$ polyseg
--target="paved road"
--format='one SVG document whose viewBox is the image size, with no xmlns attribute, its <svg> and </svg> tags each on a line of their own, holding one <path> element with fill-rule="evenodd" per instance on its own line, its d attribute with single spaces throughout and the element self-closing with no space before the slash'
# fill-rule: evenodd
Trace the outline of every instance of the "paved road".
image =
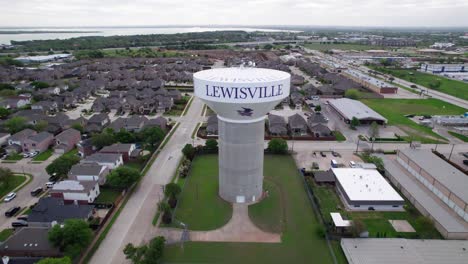
<svg viewBox="0 0 468 264">
<path fill-rule="evenodd" d="M 145 234 L 149 233 L 153 229 L 152 220 L 155 214 L 158 201 L 163 197 L 162 190 L 162 186 L 168 183 L 174 174 L 178 164 L 182 157 L 181 150 L 185 144 L 192 143 L 191 135 L 197 124 L 204 119 L 201 115 L 203 104 L 198 98 L 194 98 L 194 100 L 186 115 L 179 119 L 180 125 L 170 139 L 158 156 L 147 174 L 143 179 L 129 200 L 116 221 L 92 258 L 90 262 L 98 264 L 105 263 L 128 263 L 122 251 L 127 243 L 131 243 L 138 245 L 144 242 Z"/>
<path fill-rule="evenodd" d="M 27 162 L 31 159 L 25 159 L 21 160 L 16 163 L 1 163 L 0 167 L 7 168 L 11 169 L 14 172 L 23 173 L 28 173 L 33 175 L 33 180 L 17 192 L 17 197 L 13 200 L 11 202 L 5 203 L 4 202 L 0 203 L 0 230 L 11 227 L 11 222 L 17 218 L 9 218 L 5 217 L 4 213 L 10 208 L 14 206 L 19 206 L 23 208 L 31 205 L 37 202 L 38 198 L 30 196 L 30 191 L 35 188 L 41 186 L 45 188 L 45 183 L 48 182 L 49 175 L 46 173 L 45 169 L 54 159 L 58 157 L 57 155 L 53 155 L 46 161 L 42 163 L 38 164 L 31 164 Z"/>
</svg>

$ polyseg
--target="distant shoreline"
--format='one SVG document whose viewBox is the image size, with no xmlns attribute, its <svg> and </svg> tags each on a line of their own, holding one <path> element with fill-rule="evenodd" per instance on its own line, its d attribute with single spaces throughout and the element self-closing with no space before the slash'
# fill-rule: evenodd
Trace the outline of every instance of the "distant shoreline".
<svg viewBox="0 0 468 264">
<path fill-rule="evenodd" d="M 4 35 L 21 34 L 45 34 L 43 33 L 51 34 L 58 33 L 56 34 L 67 33 L 99 33 L 102 31 L 1 31 L 0 29 L 0 35 Z"/>
</svg>

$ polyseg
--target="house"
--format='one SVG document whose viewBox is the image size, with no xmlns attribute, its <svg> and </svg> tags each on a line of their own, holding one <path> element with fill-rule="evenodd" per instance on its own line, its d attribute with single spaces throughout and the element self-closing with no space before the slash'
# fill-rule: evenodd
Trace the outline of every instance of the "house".
<svg viewBox="0 0 468 264">
<path fill-rule="evenodd" d="M 97 181 L 102 186 L 106 181 L 106 177 L 109 173 L 109 169 L 105 166 L 94 163 L 90 163 L 88 164 L 77 164 L 73 166 L 70 170 L 68 174 L 68 178 L 72 180 L 83 181 Z"/>
<path fill-rule="evenodd" d="M 288 129 L 287 130 L 287 125 L 285 120 L 284 117 L 276 115 L 270 114 L 268 116 L 268 130 L 271 135 L 278 136 L 282 136 L 287 135 Z"/>
<path fill-rule="evenodd" d="M 119 131 L 123 129 L 127 131 L 133 132 L 137 132 L 141 131 L 148 119 L 143 116 L 133 115 L 128 118 L 119 118 L 117 119 L 109 125 L 109 128 L 111 128 L 115 131 Z"/>
<path fill-rule="evenodd" d="M 30 152 L 35 151 L 42 152 L 46 151 L 53 142 L 54 138 L 53 135 L 47 132 L 41 132 L 41 133 L 31 136 L 24 140 L 22 146 L 23 152 Z"/>
<path fill-rule="evenodd" d="M 209 115 L 207 122 L 207 126 L 206 130 L 208 135 L 217 135 L 218 133 L 218 119 L 217 115 L 211 115 L 210 117 Z"/>
<path fill-rule="evenodd" d="M 8 138 L 8 145 L 17 145 L 21 146 L 23 145 L 23 141 L 31 136 L 36 135 L 37 133 L 37 132 L 31 129 L 25 129 L 21 131 L 14 134 Z"/>
<path fill-rule="evenodd" d="M 69 180 L 65 180 L 59 182 L 55 184 L 50 191 L 50 197 L 61 198 L 66 203 L 84 204 L 93 203 L 94 201 L 100 193 L 99 185 L 97 181 L 83 181 Z"/>
<path fill-rule="evenodd" d="M 333 132 L 327 126 L 323 124 L 317 124 L 315 125 L 314 125 L 309 128 L 313 136 L 318 138 L 323 137 L 329 137 L 333 136 Z"/>
<path fill-rule="evenodd" d="M 161 128 L 164 132 L 165 131 L 167 130 L 167 123 L 168 123 L 166 118 L 160 116 L 153 119 L 149 119 L 146 123 L 145 121 L 145 127 L 152 127 L 156 126 Z"/>
<path fill-rule="evenodd" d="M 99 113 L 101 114 L 96 114 L 94 115 L 88 120 L 86 128 L 87 131 L 90 132 L 102 131 L 102 129 L 108 125 L 109 125 L 110 121 L 109 116 L 105 113 Z"/>
<path fill-rule="evenodd" d="M 62 132 L 55 137 L 55 146 L 54 148 L 56 153 L 62 154 L 67 152 L 71 150 L 75 147 L 76 143 L 77 145 L 81 139 L 81 132 L 75 129 L 71 128 Z"/>
<path fill-rule="evenodd" d="M 97 149 L 94 145 L 93 147 L 92 140 L 90 139 L 84 139 L 86 140 L 82 140 L 77 144 L 78 154 L 79 156 L 84 158 L 90 155 L 91 155 L 97 151 Z"/>
<path fill-rule="evenodd" d="M 126 162 L 130 159 L 132 152 L 136 150 L 136 145 L 134 144 L 128 144 L 116 143 L 112 145 L 104 147 L 98 152 L 103 153 L 108 153 L 121 154 L 124 162 Z"/>
<path fill-rule="evenodd" d="M 0 256 L 19 257 L 60 257 L 63 255 L 58 248 L 55 248 L 49 240 L 48 237 L 49 227 L 25 227 L 18 230 L 10 237 L 0 244 Z"/>
<path fill-rule="evenodd" d="M 44 112 L 45 113 L 53 113 L 58 111 L 59 109 L 58 103 L 54 101 L 39 101 L 31 106 L 31 109 L 34 110 L 40 110 Z"/>
<path fill-rule="evenodd" d="M 288 126 L 292 134 L 299 135 L 303 135 L 307 133 L 307 123 L 303 117 L 299 114 L 297 113 L 293 115 L 288 117 Z"/>
<path fill-rule="evenodd" d="M 11 134 L 7 133 L 0 133 L 0 146 L 2 146 L 2 147 L 8 144 L 8 139 L 10 138 Z"/>
<path fill-rule="evenodd" d="M 95 153 L 91 155 L 82 160 L 81 163 L 85 164 L 86 163 L 96 163 L 100 165 L 106 166 L 111 170 L 123 165 L 123 159 L 122 154 L 108 153 Z"/>
<path fill-rule="evenodd" d="M 28 216 L 28 223 L 31 225 L 36 223 L 41 224 L 47 223 L 49 224 L 55 221 L 59 223 L 63 223 L 68 219 L 79 219 L 86 220 L 90 218 L 93 214 L 94 209 L 94 205 L 82 204 L 78 204 L 70 203 L 66 204 L 62 199 L 53 197 L 44 197 L 40 198 L 36 205 L 32 209 Z"/>
<path fill-rule="evenodd" d="M 0 106 L 7 109 L 15 109 L 23 107 L 31 103 L 31 98 L 27 96 L 12 96 L 0 101 Z"/>
</svg>

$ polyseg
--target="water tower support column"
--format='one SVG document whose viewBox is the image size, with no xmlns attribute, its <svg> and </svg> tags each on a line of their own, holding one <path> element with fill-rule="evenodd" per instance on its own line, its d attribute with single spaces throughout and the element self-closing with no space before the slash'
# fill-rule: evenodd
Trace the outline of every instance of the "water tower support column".
<svg viewBox="0 0 468 264">
<path fill-rule="evenodd" d="M 219 150 L 219 195 L 225 200 L 234 203 L 249 203 L 257 201 L 262 196 L 264 145 L 264 131 L 265 121 L 264 116 L 255 120 L 242 121 L 226 119 L 218 116 Z"/>
</svg>

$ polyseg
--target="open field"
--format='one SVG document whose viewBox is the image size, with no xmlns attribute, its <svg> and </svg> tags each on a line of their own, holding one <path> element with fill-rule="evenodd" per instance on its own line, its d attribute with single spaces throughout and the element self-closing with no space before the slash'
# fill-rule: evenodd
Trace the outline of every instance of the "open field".
<svg viewBox="0 0 468 264">
<path fill-rule="evenodd" d="M 369 45 L 353 44 L 328 44 L 312 43 L 308 43 L 310 44 L 305 44 L 304 47 L 311 49 L 322 51 L 333 49 L 350 50 L 360 50 L 358 51 L 373 49 L 385 49 L 385 47 Z"/>
<path fill-rule="evenodd" d="M 232 206 L 218 196 L 218 179 L 217 181 L 218 170 L 217 155 L 205 155 L 196 157 L 192 163 L 191 174 L 187 177 L 182 194 L 180 195 L 179 202 L 176 209 L 174 218 L 188 225 L 190 230 L 210 230 L 222 227 L 228 222 L 232 215 Z M 177 223 L 173 223 L 174 227 L 178 226 Z"/>
<path fill-rule="evenodd" d="M 363 99 L 361 101 L 374 110 L 388 119 L 388 124 L 397 126 L 409 135 L 408 141 L 420 141 L 424 143 L 433 143 L 445 140 L 444 138 L 432 131 L 432 129 L 418 124 L 404 116 L 409 114 L 420 115 L 456 115 L 464 113 L 466 109 L 447 103 L 437 99 Z"/>
<path fill-rule="evenodd" d="M 332 258 L 325 241 L 317 232 L 320 227 L 304 189 L 303 181 L 291 156 L 280 156 L 266 155 L 264 174 L 266 178 L 266 187 L 271 189 L 270 195 L 276 196 L 269 182 L 274 183 L 278 188 L 284 207 L 284 224 L 281 243 L 227 243 L 205 242 L 189 242 L 184 244 L 183 249 L 178 245 L 172 245 L 167 247 L 164 253 L 164 263 L 242 263 L 246 264 L 267 263 L 318 263 L 323 264 L 332 263 Z M 256 221 L 262 221 L 265 226 L 274 226 L 277 224 L 264 219 L 269 215 L 275 214 L 277 205 L 267 204 L 249 208 L 249 213 Z M 217 155 L 198 157 L 194 165 L 201 162 L 210 168 L 217 167 Z M 187 185 L 197 176 L 192 174 L 188 180 Z M 185 193 L 189 187 L 185 186 Z M 255 211 L 255 216 L 251 215 Z"/>
<path fill-rule="evenodd" d="M 415 70 L 403 69 L 395 69 L 380 67 L 374 67 L 375 70 L 388 74 L 394 75 L 394 76 L 426 87 L 435 90 L 457 97 L 468 101 L 468 83 L 463 83 L 465 82 L 444 78 L 446 77 L 436 75 L 419 72 Z"/>
<path fill-rule="evenodd" d="M 332 212 L 339 212 L 344 216 L 351 220 L 361 220 L 364 224 L 369 232 L 369 237 L 376 237 L 380 234 L 385 234 L 385 236 L 389 238 L 394 237 L 417 238 L 423 238 L 440 239 L 441 237 L 437 230 L 432 226 L 425 225 L 420 215 L 408 201 L 407 204 L 407 208 L 412 208 L 404 212 L 381 212 L 375 211 L 355 212 L 351 212 L 344 210 L 344 206 L 335 191 L 333 186 L 315 184 L 312 178 L 308 178 L 308 182 L 318 200 L 320 209 L 326 223 L 330 224 L 332 221 L 330 214 Z M 413 227 L 416 231 L 416 233 L 402 233 L 396 232 L 388 220 L 407 220 Z"/>
</svg>

